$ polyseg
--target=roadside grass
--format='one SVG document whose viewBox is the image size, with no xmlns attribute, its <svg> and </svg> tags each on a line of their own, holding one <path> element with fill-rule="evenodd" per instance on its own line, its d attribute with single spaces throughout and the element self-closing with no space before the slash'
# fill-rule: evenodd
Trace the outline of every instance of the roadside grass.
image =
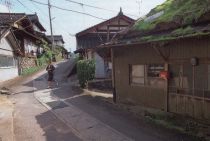
<svg viewBox="0 0 210 141">
<path fill-rule="evenodd" d="M 168 129 L 177 131 L 178 132 L 184 134 L 186 134 L 195 138 L 194 141 L 209 141 L 208 137 L 207 136 L 208 133 L 210 128 L 206 125 L 197 121 L 196 120 L 189 117 L 177 115 L 175 114 L 171 114 L 157 113 L 153 114 L 148 112 L 145 112 L 146 121 L 147 121 L 156 125 L 159 125 Z"/>
<path fill-rule="evenodd" d="M 192 137 L 192 141 L 210 141 L 210 125 L 209 125 L 206 123 L 192 118 L 187 116 L 183 116 L 178 114 L 171 113 L 167 113 L 163 111 L 156 110 L 144 107 L 134 105 L 126 103 L 118 103 L 116 106 L 120 109 L 122 109 L 129 112 L 133 115 L 140 120 L 143 120 L 148 123 L 159 127 L 162 127 L 169 130 L 174 131 L 178 133 Z"/>
<path fill-rule="evenodd" d="M 45 65 L 43 66 L 38 66 L 25 69 L 23 69 L 22 76 L 27 76 L 37 72 L 45 68 L 47 66 Z"/>
</svg>

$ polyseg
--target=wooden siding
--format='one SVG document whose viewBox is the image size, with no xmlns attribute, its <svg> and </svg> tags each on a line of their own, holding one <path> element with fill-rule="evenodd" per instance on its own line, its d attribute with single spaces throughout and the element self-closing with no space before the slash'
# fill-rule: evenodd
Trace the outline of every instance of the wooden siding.
<svg viewBox="0 0 210 141">
<path fill-rule="evenodd" d="M 118 101 L 127 103 L 135 103 L 141 105 L 164 110 L 165 104 L 165 102 L 164 102 L 166 94 L 164 89 L 162 89 L 154 87 L 152 88 L 148 86 L 132 86 L 129 82 L 129 65 L 134 64 L 143 64 L 160 63 L 160 62 L 164 64 L 164 62 L 162 58 L 156 54 L 156 53 L 153 49 L 149 47 L 144 46 L 146 47 L 139 49 L 141 48 L 137 46 L 135 47 L 131 47 L 121 48 L 114 49 L 115 74 L 116 87 L 117 99 Z M 150 53 L 150 55 L 147 55 L 146 52 Z"/>
<path fill-rule="evenodd" d="M 177 113 L 194 117 L 200 119 L 206 119 L 210 122 L 210 114 L 208 110 L 210 107 L 210 75 L 210 68 L 209 70 L 210 62 L 210 42 L 209 37 L 202 38 L 188 39 L 163 43 L 166 45 L 159 47 L 160 45 L 157 44 L 153 46 L 151 44 L 145 45 L 139 45 L 123 47 L 118 47 L 114 48 L 115 76 L 115 85 L 117 97 L 118 102 L 123 102 L 134 103 L 140 105 L 159 109 L 164 110 L 168 106 L 169 112 Z M 195 86 L 201 89 L 199 90 L 193 89 L 193 95 L 190 93 L 177 93 L 171 92 L 167 93 L 167 80 L 165 87 L 161 89 L 153 86 L 133 86 L 129 84 L 129 64 L 154 64 L 156 63 L 169 64 L 169 72 L 171 72 L 174 65 L 182 65 L 185 69 L 185 74 L 190 79 L 186 80 L 191 83 L 192 80 Z M 199 64 L 193 68 L 189 60 L 193 57 L 198 58 Z M 189 91 L 192 91 L 192 87 L 189 83 L 188 87 Z M 164 57 L 159 54 L 156 49 L 158 49 Z M 171 82 L 168 87 L 173 86 Z M 202 89 L 205 93 L 202 96 Z M 192 74 L 196 76 L 193 78 Z M 179 72 L 175 69 L 176 73 Z M 163 60 L 165 56 L 166 60 Z M 169 83 L 171 79 L 170 77 Z"/>
</svg>

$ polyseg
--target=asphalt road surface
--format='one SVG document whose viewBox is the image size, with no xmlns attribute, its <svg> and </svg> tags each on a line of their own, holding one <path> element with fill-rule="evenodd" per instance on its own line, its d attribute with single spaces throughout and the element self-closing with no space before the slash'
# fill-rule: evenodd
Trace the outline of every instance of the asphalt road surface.
<svg viewBox="0 0 210 141">
<path fill-rule="evenodd" d="M 14 121 L 14 137 L 16 141 L 78 141 L 82 140 L 93 141 L 171 141 L 192 141 L 193 139 L 175 132 L 148 123 L 143 120 L 140 120 L 130 114 L 130 113 L 115 107 L 112 103 L 106 102 L 106 98 L 98 96 L 92 96 L 87 94 L 76 86 L 76 79 L 68 79 L 67 76 L 71 67 L 72 67 L 73 61 L 65 61 L 67 62 L 62 62 L 56 65 L 55 78 L 59 85 L 55 84 L 53 89 L 47 89 L 46 74 L 35 76 L 32 80 L 14 87 L 12 88 L 14 95 L 10 97 L 15 106 Z"/>
</svg>

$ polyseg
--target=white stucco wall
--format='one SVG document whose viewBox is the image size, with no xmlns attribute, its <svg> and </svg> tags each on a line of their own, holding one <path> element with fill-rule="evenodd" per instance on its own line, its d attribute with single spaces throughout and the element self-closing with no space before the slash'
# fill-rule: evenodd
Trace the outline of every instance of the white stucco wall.
<svg viewBox="0 0 210 141">
<path fill-rule="evenodd" d="M 105 66 L 103 58 L 101 57 L 96 53 L 94 53 L 96 66 L 95 75 L 96 78 L 105 78 L 106 76 L 105 70 Z"/>
<path fill-rule="evenodd" d="M 18 69 L 17 64 L 16 66 L 10 67 L 1 67 L 0 65 L 0 82 L 6 81 L 7 80 L 12 79 L 18 76 Z M 0 54 L 1 56 L 5 56 L 14 57 L 12 50 L 13 52 L 13 50 L 10 45 L 8 41 L 4 38 L 0 41 Z"/>
<path fill-rule="evenodd" d="M 0 68 L 0 82 L 1 82 L 12 79 L 18 76 L 18 68 L 16 67 L 12 68 Z"/>
<path fill-rule="evenodd" d="M 10 45 L 8 41 L 4 38 L 0 40 L 0 54 L 8 56 L 13 56 L 13 54 L 12 50 L 13 50 Z"/>
</svg>

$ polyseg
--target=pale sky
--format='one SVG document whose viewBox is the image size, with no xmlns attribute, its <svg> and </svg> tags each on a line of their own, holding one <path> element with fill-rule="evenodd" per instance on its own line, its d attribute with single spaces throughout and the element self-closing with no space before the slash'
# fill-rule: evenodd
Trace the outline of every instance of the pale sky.
<svg viewBox="0 0 210 141">
<path fill-rule="evenodd" d="M 85 4 L 91 5 L 108 9 L 115 12 L 106 11 L 98 9 L 91 8 L 72 3 L 65 0 L 51 0 L 51 4 L 60 7 L 64 8 L 78 11 L 91 14 L 92 15 L 106 19 L 109 19 L 117 15 L 121 6 L 125 15 L 129 16 L 134 19 L 136 19 L 148 13 L 151 9 L 160 4 L 166 0 L 143 0 L 139 9 L 138 0 L 75 0 L 73 1 L 81 2 Z M 99 23 L 103 21 L 103 20 L 93 18 L 88 16 L 75 13 L 66 11 L 59 10 L 55 8 L 52 8 L 52 17 L 54 18 L 53 23 L 53 30 L 54 34 L 59 34 L 63 35 L 65 43 L 66 41 L 65 48 L 72 51 L 76 50 L 76 41 L 74 36 L 70 36 L 69 34 L 75 34 L 89 27 Z M 25 7 L 20 4 L 17 0 L 8 0 L 12 3 L 11 10 L 12 12 L 25 13 L 29 14 L 33 13 L 37 13 L 41 22 L 46 29 L 48 34 L 50 34 L 49 25 L 48 10 L 47 6 L 37 4 L 28 0 L 19 0 Z M 0 12 L 4 12 L 8 10 L 2 6 L 4 0 L 0 0 Z M 47 0 L 35 0 L 43 3 L 47 3 Z M 131 16 L 128 14 L 135 15 L 137 16 Z M 140 10 L 140 15 L 139 13 Z"/>
</svg>

